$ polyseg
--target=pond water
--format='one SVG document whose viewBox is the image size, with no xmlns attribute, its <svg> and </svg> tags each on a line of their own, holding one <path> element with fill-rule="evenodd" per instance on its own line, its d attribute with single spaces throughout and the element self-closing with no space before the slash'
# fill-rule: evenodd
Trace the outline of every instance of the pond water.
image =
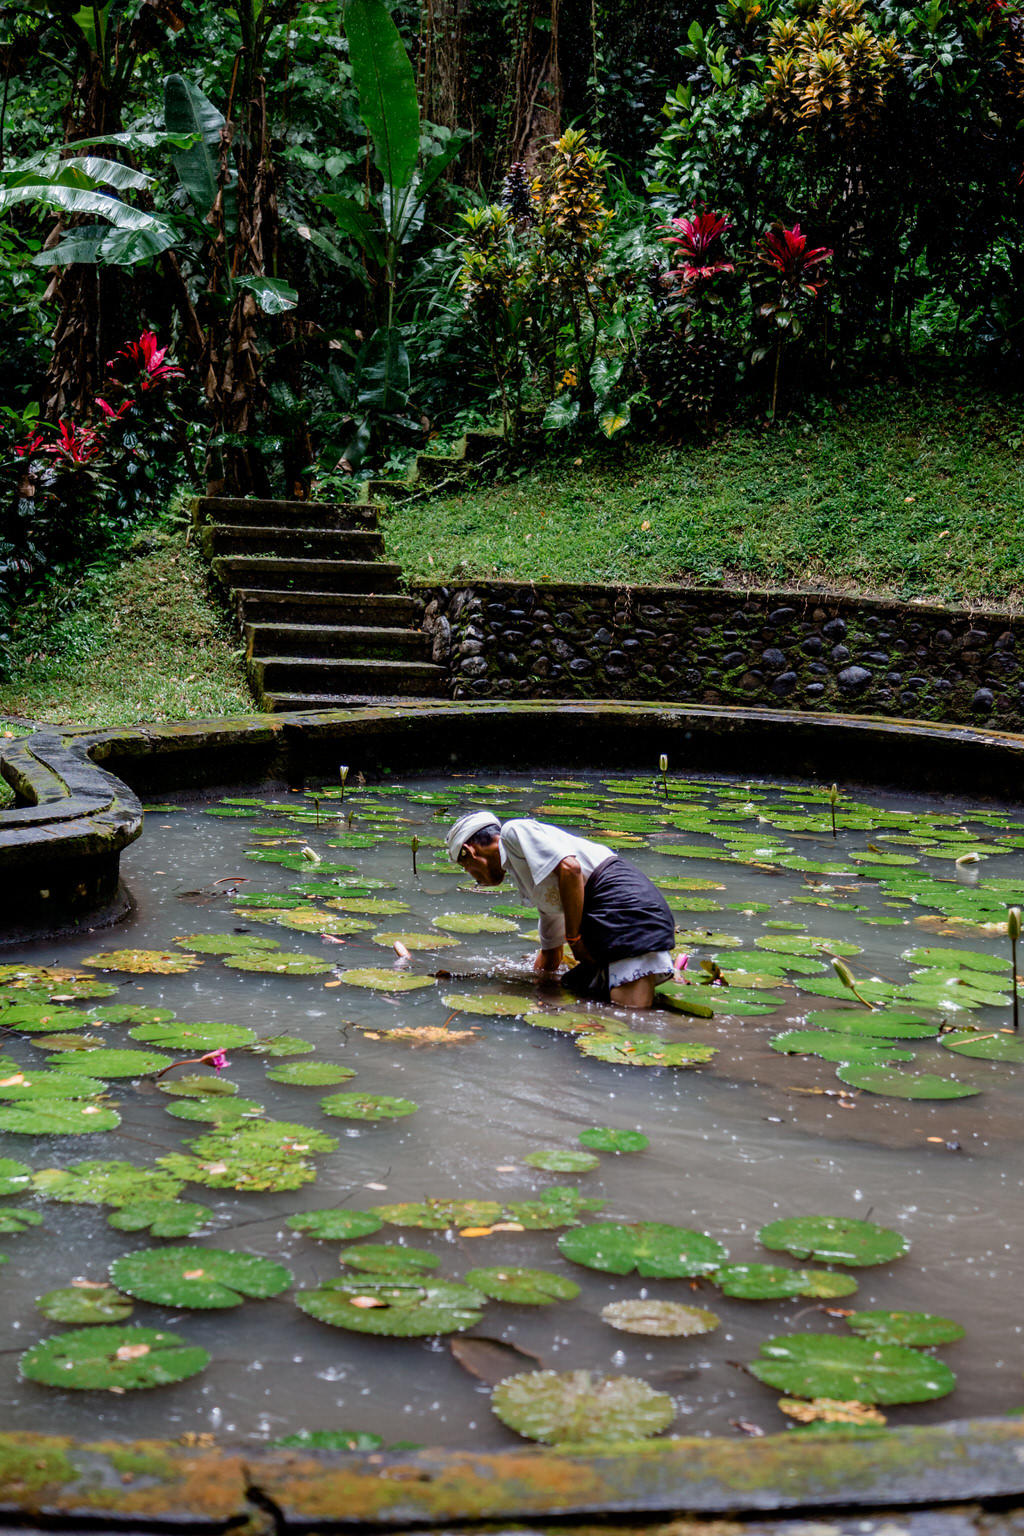
<svg viewBox="0 0 1024 1536">
<path fill-rule="evenodd" d="M 891 1425 L 1005 1412 L 1024 1402 L 1020 1311 L 1022 1065 L 1012 1028 L 1006 910 L 1024 890 L 1024 816 L 1018 808 L 864 794 L 839 796 L 835 838 L 827 793 L 797 785 L 548 775 L 491 782 L 426 778 L 312 794 L 278 792 L 154 808 L 121 867 L 138 906 L 126 924 L 0 956 L 0 1153 L 31 1173 L 0 1205 L 42 1221 L 2 1237 L 0 1396 L 7 1430 L 270 1439 L 298 1431 L 360 1430 L 393 1442 L 489 1448 L 521 1443 L 490 1411 L 490 1381 L 540 1367 L 639 1377 L 673 1399 L 675 1433 L 711 1435 L 786 1428 L 776 1392 L 746 1371 L 766 1339 L 797 1334 L 850 1335 L 846 1310 L 925 1312 L 956 1320 L 967 1336 L 934 1351 L 958 1376 L 952 1395 L 885 1410 Z M 479 806 L 556 821 L 613 846 L 665 885 L 689 958 L 681 1000 L 712 1006 L 712 1018 L 582 1007 L 557 985 L 538 986 L 530 973 L 535 927 L 510 885 L 479 891 L 443 858 L 442 833 L 457 813 Z M 280 1293 L 226 1310 L 137 1301 L 128 1325 L 169 1330 L 213 1357 L 201 1373 L 148 1392 L 70 1391 L 19 1378 L 19 1355 L 64 1328 L 35 1308 L 36 1297 L 83 1280 L 101 1283 L 124 1254 L 185 1245 L 266 1256 L 291 1271 Z M 713 1280 L 600 1272 L 566 1258 L 557 1245 L 571 1223 L 668 1223 L 717 1238 L 734 1264 L 801 1262 L 757 1241 L 765 1222 L 808 1215 L 861 1219 L 898 1232 L 911 1246 L 898 1261 L 835 1270 L 859 1286 L 841 1299 L 740 1300 Z M 406 1245 L 440 1261 L 431 1278 L 459 1281 L 479 1267 L 525 1267 L 576 1282 L 579 1296 L 542 1306 L 490 1299 L 464 1332 L 381 1338 L 320 1322 L 295 1301 L 343 1274 L 338 1257 L 358 1243 Z M 254 1104 L 242 1126 L 284 1121 L 291 1127 L 278 1182 L 265 1147 L 192 1147 L 195 1138 L 233 1129 L 176 1117 L 167 1111 L 212 1103 L 161 1091 L 184 1076 L 216 1076 L 212 1063 L 164 1074 L 93 1055 L 91 1045 L 192 1059 L 215 1047 L 226 1025 L 251 1031 L 218 1076 Z M 106 1202 L 46 1172 L 111 1158 L 178 1174 L 179 1199 L 202 1204 L 194 1235 L 160 1238 L 108 1225 L 126 1200 L 108 1183 Z M 95 1134 L 47 1134 L 8 1087 L 46 1066 L 106 1081 L 108 1098 L 71 1100 L 79 1109 L 114 1106 L 120 1121 Z M 386 1221 L 367 1236 L 323 1241 L 286 1223 L 299 1213 L 454 1200 L 494 1203 L 439 1216 L 435 1230 Z M 653 1337 L 615 1330 L 601 1315 L 608 1303 L 639 1298 L 711 1309 L 721 1325 L 700 1337 Z M 597 1151 L 592 1169 L 548 1172 L 525 1161 L 537 1151 L 581 1152 L 580 1134 L 595 1127 L 644 1133 L 642 1151 Z M 314 975 L 233 969 L 196 934 L 275 942 L 256 956 L 302 955 L 324 967 Z M 101 1016 L 113 1005 L 172 1010 L 176 1022 L 207 1026 L 193 1050 L 131 1036 L 146 1023 Z M 374 1121 L 325 1114 L 320 1102 L 342 1092 L 412 1101 L 416 1112 Z M 125 949 L 195 956 L 179 974 L 126 970 Z M 343 1066 L 352 1079 L 308 1085 L 268 1078 L 290 1064 Z M 427 982 L 414 990 L 371 989 L 344 975 L 369 969 Z M 851 1021 L 914 1018 L 901 1037 L 850 1035 Z M 86 996 L 90 983 L 25 972 L 59 966 L 113 985 L 110 996 Z M 700 1065 L 664 1066 L 678 1041 L 715 1048 Z M 825 1026 L 829 1035 L 789 1042 L 799 1055 L 780 1049 L 780 1033 Z M 847 965 L 872 1014 L 836 976 L 831 955 Z M 465 932 L 465 916 L 505 920 L 498 932 Z M 546 1205 L 550 1224 L 531 1230 L 522 1202 Z M 467 1012 L 481 997 L 505 999 L 506 1014 Z M 905 1098 L 903 1092 L 969 1093 L 966 1097 Z M 836 1036 L 856 1042 L 846 1066 Z M 962 1055 L 957 1044 L 1010 1059 Z"/>
</svg>

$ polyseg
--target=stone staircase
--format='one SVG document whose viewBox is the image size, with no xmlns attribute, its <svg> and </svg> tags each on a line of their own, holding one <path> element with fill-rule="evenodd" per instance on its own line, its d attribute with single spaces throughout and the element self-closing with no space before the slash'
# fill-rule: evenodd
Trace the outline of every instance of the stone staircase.
<svg viewBox="0 0 1024 1536">
<path fill-rule="evenodd" d="M 218 582 L 226 589 L 246 647 L 247 676 L 256 700 L 267 711 L 329 708 L 393 698 L 445 696 L 445 672 L 430 661 L 430 639 L 416 628 L 416 603 L 400 590 L 401 567 L 384 559 L 383 537 L 377 528 L 378 506 L 198 497 L 193 503 L 193 519 L 200 546 Z"/>
<path fill-rule="evenodd" d="M 199 497 L 192 502 L 193 523 L 202 551 L 219 583 L 226 589 L 245 645 L 248 682 L 260 707 L 268 711 L 327 708 L 399 698 L 447 696 L 445 669 L 430 661 L 431 639 L 417 628 L 416 602 L 401 591 L 401 567 L 384 559 L 384 540 L 377 523 L 384 502 L 428 495 L 448 482 L 459 483 L 468 467 L 483 465 L 504 447 L 501 430 L 469 430 L 450 453 L 419 453 L 406 478 L 366 480 L 353 504 Z"/>
</svg>

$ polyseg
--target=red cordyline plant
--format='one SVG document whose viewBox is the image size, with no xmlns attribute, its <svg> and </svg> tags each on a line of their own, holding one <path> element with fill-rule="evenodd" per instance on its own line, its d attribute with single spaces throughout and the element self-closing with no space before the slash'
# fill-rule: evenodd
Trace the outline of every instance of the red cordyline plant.
<svg viewBox="0 0 1024 1536">
<path fill-rule="evenodd" d="M 146 391 L 156 384 L 184 378 L 184 372 L 178 365 L 163 362 L 169 349 L 157 347 L 157 338 L 154 332 L 147 330 L 140 335 L 138 341 L 129 343 L 117 352 L 107 365 L 108 369 L 123 383 L 137 382 L 141 391 Z"/>
<path fill-rule="evenodd" d="M 665 237 L 667 242 L 676 246 L 683 264 L 665 275 L 678 279 L 684 288 L 708 281 L 719 273 L 735 271 L 734 264 L 722 259 L 719 247 L 724 234 L 734 227 L 724 216 L 713 212 L 705 212 L 690 219 L 676 218 L 662 228 L 677 231 Z"/>
<path fill-rule="evenodd" d="M 102 439 L 94 428 L 61 420 L 58 424 L 58 436 L 55 440 L 39 442 L 38 451 L 51 456 L 60 463 L 75 467 L 84 466 L 96 458 L 103 451 L 104 445 Z"/>
<path fill-rule="evenodd" d="M 833 256 L 833 250 L 825 247 L 807 249 L 807 237 L 801 233 L 799 223 L 788 229 L 779 220 L 756 242 L 754 253 L 757 260 L 770 270 L 770 275 L 778 284 L 777 294 L 758 305 L 757 315 L 773 324 L 777 339 L 770 417 L 775 419 L 782 349 L 786 340 L 798 338 L 802 329 L 800 306 L 818 297 L 828 278 L 823 274 L 809 275 L 813 269 Z M 753 360 L 757 361 L 766 356 L 770 346 L 754 351 Z"/>
</svg>

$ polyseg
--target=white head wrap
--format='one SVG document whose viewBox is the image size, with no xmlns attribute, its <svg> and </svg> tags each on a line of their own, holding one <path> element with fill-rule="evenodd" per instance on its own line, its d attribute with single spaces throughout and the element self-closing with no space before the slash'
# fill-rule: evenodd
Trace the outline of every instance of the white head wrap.
<svg viewBox="0 0 1024 1536">
<path fill-rule="evenodd" d="M 499 819 L 494 813 L 487 811 L 479 811 L 466 814 L 457 820 L 450 829 L 446 837 L 446 845 L 452 862 L 458 862 L 463 845 L 476 833 L 488 827 L 500 825 Z"/>
</svg>

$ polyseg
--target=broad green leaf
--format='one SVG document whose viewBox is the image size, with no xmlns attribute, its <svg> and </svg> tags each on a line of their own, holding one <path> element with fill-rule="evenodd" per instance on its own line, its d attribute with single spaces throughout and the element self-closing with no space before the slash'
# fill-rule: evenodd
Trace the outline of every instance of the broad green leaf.
<svg viewBox="0 0 1024 1536">
<path fill-rule="evenodd" d="M 256 1039 L 255 1031 L 237 1024 L 205 1023 L 186 1023 L 179 1020 L 173 1023 L 139 1025 L 129 1030 L 129 1036 L 133 1039 L 169 1050 L 188 1052 L 195 1055 L 251 1045 Z"/>
<path fill-rule="evenodd" d="M 799 1296 L 838 1297 L 853 1293 L 858 1287 L 852 1276 L 828 1271 L 796 1270 L 774 1265 L 752 1263 L 744 1264 L 722 1265 L 712 1278 L 726 1296 L 749 1300 L 776 1299 Z"/>
<path fill-rule="evenodd" d="M 183 1380 L 203 1370 L 211 1358 L 204 1348 L 188 1345 L 175 1334 L 133 1325 L 94 1327 L 66 1332 L 36 1344 L 21 1357 L 18 1368 L 25 1379 L 66 1390 L 132 1390 L 166 1385 Z"/>
<path fill-rule="evenodd" d="M 593 1150 L 620 1153 L 637 1152 L 647 1149 L 650 1139 L 642 1132 L 625 1129 L 593 1127 L 580 1132 L 579 1140 L 582 1145 Z"/>
<path fill-rule="evenodd" d="M 771 1049 L 781 1053 L 813 1055 L 830 1062 L 852 1062 L 879 1065 L 895 1061 L 909 1061 L 914 1059 L 914 1052 L 893 1047 L 877 1036 L 868 1038 L 850 1033 L 822 1030 L 790 1030 L 773 1037 L 768 1043 Z"/>
<path fill-rule="evenodd" d="M 277 1067 L 268 1069 L 266 1075 L 269 1080 L 287 1084 L 307 1086 L 326 1086 L 348 1080 L 356 1075 L 354 1069 L 327 1062 L 293 1062 Z"/>
<path fill-rule="evenodd" d="M 69 1287 L 53 1290 L 38 1298 L 35 1304 L 38 1310 L 49 1320 L 65 1324 L 82 1325 L 101 1325 L 126 1321 L 134 1309 L 133 1301 L 106 1284 L 77 1284 Z"/>
<path fill-rule="evenodd" d="M 132 1253 L 115 1260 L 110 1267 L 111 1280 L 122 1292 L 156 1305 L 205 1309 L 235 1307 L 248 1298 L 266 1298 L 277 1295 L 290 1285 L 293 1277 L 285 1267 L 267 1258 L 243 1252 L 197 1247 L 166 1247 Z"/>
<path fill-rule="evenodd" d="M 56 1100 L 35 1099 L 23 1107 L 0 1108 L 0 1129 L 15 1134 L 42 1135 L 83 1135 L 112 1130 L 122 1123 L 119 1114 L 109 1107 L 69 1100 Z"/>
<path fill-rule="evenodd" d="M 529 1166 L 553 1172 L 578 1173 L 587 1172 L 599 1165 L 600 1159 L 592 1153 L 575 1150 L 550 1149 L 537 1151 L 526 1155 L 523 1160 Z"/>
<path fill-rule="evenodd" d="M 346 0 L 342 16 L 359 104 L 359 112 L 373 140 L 376 166 L 388 186 L 398 189 L 407 185 L 418 160 L 420 127 L 419 110 L 414 73 L 400 35 L 383 0 Z"/>
<path fill-rule="evenodd" d="M 320 1107 L 325 1114 L 339 1118 L 374 1121 L 388 1119 L 401 1118 L 415 1113 L 418 1107 L 413 1101 L 399 1097 L 352 1093 L 341 1093 L 321 1098 Z"/>
<path fill-rule="evenodd" d="M 450 933 L 463 934 L 518 932 L 518 926 L 516 921 L 487 913 L 448 913 L 433 919 L 435 926 Z"/>
<path fill-rule="evenodd" d="M 332 962 L 301 953 L 280 953 L 266 954 L 247 953 L 228 955 L 223 962 L 229 969 L 269 974 L 292 975 L 313 975 L 324 974 L 334 969 Z"/>
<path fill-rule="evenodd" d="M 911 1073 L 896 1067 L 866 1066 L 859 1065 L 842 1065 L 836 1070 L 839 1079 L 851 1086 L 873 1093 L 901 1099 L 928 1100 L 960 1099 L 976 1095 L 981 1090 L 953 1079 L 927 1073 Z"/>
<path fill-rule="evenodd" d="M 29 1187 L 32 1181 L 32 1171 L 30 1167 L 12 1158 L 0 1158 L 0 1196 L 20 1193 Z"/>
<path fill-rule="evenodd" d="M 46 1198 L 63 1203 L 84 1204 L 103 1204 L 119 1207 L 135 1201 L 173 1201 L 182 1188 L 182 1181 L 156 1169 L 136 1166 L 124 1160 L 96 1160 L 79 1162 L 63 1169 L 56 1168 L 42 1169 L 33 1176 L 34 1189 Z"/>
<path fill-rule="evenodd" d="M 924 1313 L 875 1310 L 856 1312 L 846 1318 L 847 1325 L 855 1335 L 880 1344 L 895 1344 L 908 1346 L 927 1347 L 955 1341 L 965 1337 L 966 1329 L 951 1319 Z"/>
<path fill-rule="evenodd" d="M 213 1218 L 213 1212 L 200 1204 L 176 1199 L 139 1199 L 130 1201 L 108 1216 L 108 1225 L 117 1230 L 134 1232 L 148 1230 L 153 1237 L 176 1238 L 198 1235 Z"/>
<path fill-rule="evenodd" d="M 502 1016 L 513 1017 L 526 1014 L 536 1010 L 537 997 L 513 996 L 506 994 L 452 994 L 443 997 L 442 1002 L 447 1008 L 484 1016 Z"/>
<path fill-rule="evenodd" d="M 771 1338 L 761 1345 L 761 1356 L 746 1368 L 761 1381 L 790 1395 L 802 1398 L 826 1398 L 890 1404 L 928 1401 L 947 1395 L 955 1388 L 956 1376 L 943 1362 L 910 1348 L 861 1339 L 815 1334 Z"/>
<path fill-rule="evenodd" d="M 157 1072 L 173 1064 L 174 1058 L 161 1053 L 127 1048 L 123 1049 L 100 1047 L 75 1054 L 75 1065 L 87 1072 L 105 1078 L 138 1078 Z M 63 1054 L 47 1058 L 48 1064 L 60 1068 L 66 1064 L 67 1059 Z"/>
<path fill-rule="evenodd" d="M 339 1262 L 343 1265 L 368 1273 L 384 1275 L 399 1275 L 404 1277 L 438 1269 L 440 1262 L 437 1256 L 429 1252 L 395 1244 L 362 1244 L 345 1249 L 340 1256 Z"/>
<path fill-rule="evenodd" d="M 757 1235 L 760 1242 L 769 1249 L 788 1252 L 801 1261 L 812 1259 L 822 1262 L 856 1266 L 886 1263 L 907 1254 L 910 1244 L 901 1234 L 880 1226 L 853 1218 L 820 1216 L 779 1219 L 761 1228 Z"/>
<path fill-rule="evenodd" d="M 643 1222 L 628 1224 L 605 1222 L 571 1229 L 559 1238 L 558 1247 L 565 1257 L 588 1268 L 623 1275 L 636 1271 L 643 1276 L 654 1278 L 690 1278 L 714 1273 L 727 1258 L 727 1250 L 717 1241 L 696 1231 L 663 1223 Z"/>
<path fill-rule="evenodd" d="M 337 1280 L 327 1282 L 318 1289 L 297 1292 L 295 1300 L 300 1309 L 323 1322 L 352 1331 L 389 1337 L 425 1337 L 464 1330 L 479 1323 L 486 1300 L 481 1292 L 465 1285 L 420 1277 L 404 1279 Z"/>
<path fill-rule="evenodd" d="M 495 1300 L 516 1304 L 543 1305 L 575 1299 L 580 1293 L 580 1287 L 569 1278 L 541 1270 L 512 1266 L 471 1269 L 466 1275 L 465 1282 Z"/>
<path fill-rule="evenodd" d="M 323 1240 L 346 1240 L 372 1234 L 380 1230 L 383 1222 L 379 1216 L 371 1212 L 329 1209 L 298 1213 L 287 1218 L 285 1223 L 289 1228 Z"/>
<path fill-rule="evenodd" d="M 948 1031 L 939 1038 L 942 1046 L 958 1055 L 970 1058 L 1024 1064 L 1024 1041 L 1019 1034 L 1002 1030 L 988 1031 Z"/>
<path fill-rule="evenodd" d="M 218 193 L 219 159 L 217 148 L 225 121 L 223 116 L 195 84 L 180 74 L 172 74 L 164 81 L 164 116 L 166 129 L 172 133 L 194 135 L 194 142 L 186 148 L 173 152 L 171 157 L 181 183 L 192 202 L 197 217 L 205 223 L 213 209 Z"/>
<path fill-rule="evenodd" d="M 707 1063 L 717 1054 L 717 1048 L 703 1043 L 668 1041 L 659 1036 L 638 1034 L 586 1033 L 578 1036 L 576 1040 L 577 1049 L 586 1056 L 622 1065 L 641 1067 L 665 1067 L 678 1068 L 695 1066 Z"/>
<path fill-rule="evenodd" d="M 434 985 L 434 978 L 427 976 L 418 976 L 382 968 L 364 968 L 344 971 L 340 974 L 342 980 L 352 985 L 383 991 L 408 991 Z"/>
<path fill-rule="evenodd" d="M 629 1333 L 661 1337 L 690 1337 L 705 1334 L 714 1330 L 720 1325 L 720 1318 L 710 1311 L 673 1302 L 642 1299 L 627 1299 L 608 1304 L 600 1310 L 602 1319 L 612 1327 Z"/>
<path fill-rule="evenodd" d="M 263 275 L 244 275 L 235 279 L 236 286 L 251 292 L 260 308 L 266 315 L 277 315 L 295 308 L 299 296 L 297 291 L 284 281 Z"/>
<path fill-rule="evenodd" d="M 501 1422 L 525 1437 L 548 1444 L 565 1444 L 625 1441 L 644 1438 L 663 1432 L 676 1416 L 672 1399 L 635 1377 L 603 1378 L 585 1370 L 558 1373 L 547 1370 L 520 1374 L 501 1382 L 492 1395 L 492 1409 Z"/>
</svg>

